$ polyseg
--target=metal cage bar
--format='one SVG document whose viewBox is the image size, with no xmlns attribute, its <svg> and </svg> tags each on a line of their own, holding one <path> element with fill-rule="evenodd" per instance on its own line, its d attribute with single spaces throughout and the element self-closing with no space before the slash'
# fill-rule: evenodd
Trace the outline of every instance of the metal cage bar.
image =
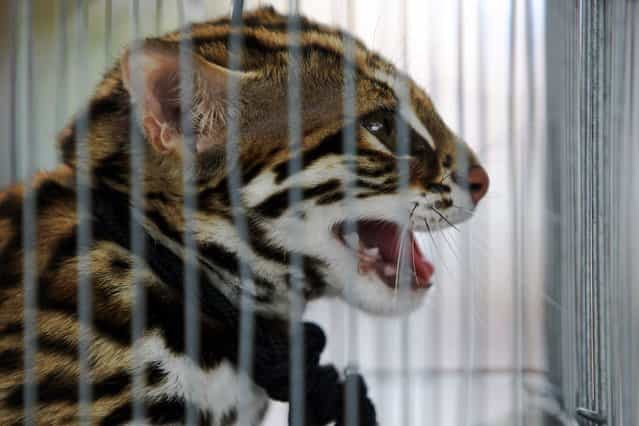
<svg viewBox="0 0 639 426">
<path fill-rule="evenodd" d="M 254 289 L 253 276 L 241 250 L 238 257 L 239 261 L 241 298 L 240 303 L 240 317 L 238 367 L 244 374 L 242 378 L 239 399 L 250 387 L 249 378 L 253 376 L 253 368 L 255 323 L 254 312 L 255 308 L 253 299 Z M 249 243 L 246 215 L 240 190 L 242 183 L 239 146 L 240 137 L 239 118 L 232 114 L 227 127 L 226 160 L 228 176 L 228 185 L 233 215 L 233 220 L 241 242 Z M 241 61 L 243 49 L 242 14 L 244 7 L 244 1 L 234 1 L 232 13 L 232 31 L 229 42 L 231 53 L 228 66 L 231 71 L 240 71 L 242 65 Z M 230 99 L 238 97 L 240 88 L 237 79 L 228 79 L 227 93 Z M 240 408 L 238 415 L 238 420 L 242 425 L 249 421 L 245 410 Z"/>
<path fill-rule="evenodd" d="M 24 378 L 23 398 L 24 404 L 24 424 L 29 425 L 35 424 L 33 410 L 36 406 L 38 395 L 38 386 L 35 373 L 36 366 L 38 325 L 37 324 L 37 274 L 33 267 L 37 262 L 37 245 L 38 237 L 36 225 L 37 213 L 36 197 L 31 187 L 33 183 L 32 176 L 36 169 L 35 161 L 33 132 L 29 125 L 24 127 L 18 140 L 25 149 L 21 153 L 22 176 L 25 182 L 26 189 L 23 201 L 22 222 L 23 232 L 22 232 L 24 308 L 23 316 Z M 24 111 L 29 117 L 33 117 L 33 67 L 33 7 L 32 0 L 22 2 L 21 16 L 18 22 L 23 22 L 25 29 L 23 33 L 26 39 L 26 81 L 24 97 Z"/>
<path fill-rule="evenodd" d="M 343 49 L 343 110 L 344 122 L 342 143 L 344 156 L 354 157 L 357 152 L 358 115 L 357 94 L 358 75 L 355 67 L 357 51 L 357 47 L 354 40 L 348 36 L 344 36 L 342 41 Z M 359 327 L 357 314 L 352 307 L 346 307 L 345 322 L 343 329 L 347 337 L 345 341 L 345 347 L 347 367 L 345 371 L 346 395 L 346 400 L 344 417 L 346 426 L 356 426 L 359 422 L 359 390 L 354 376 L 360 372 L 359 359 L 359 346 L 357 342 Z M 344 199 L 346 216 L 353 218 L 352 206 L 355 200 L 354 185 L 350 176 L 344 184 L 345 195 Z M 344 10 L 345 20 L 347 27 L 354 28 L 355 7 L 352 0 L 346 0 Z M 351 220 L 345 223 L 345 234 L 357 232 L 357 223 Z M 349 174 L 355 175 L 355 170 L 353 166 L 346 166 Z M 347 287 L 345 293 L 346 300 L 352 297 Z M 345 273 L 347 282 L 353 272 Z"/>
<path fill-rule="evenodd" d="M 289 352 L 290 366 L 290 395 L 289 402 L 290 408 L 289 421 L 290 425 L 303 426 L 305 422 L 305 395 L 306 386 L 304 362 L 304 338 L 302 320 L 304 305 L 303 299 L 304 283 L 304 268 L 302 256 L 298 253 L 293 252 L 290 256 L 289 264 L 290 272 L 290 322 L 289 326 L 290 340 Z M 300 13 L 299 0 L 289 0 L 287 29 L 288 33 L 288 76 L 287 80 L 288 146 L 289 153 L 288 176 L 296 176 L 302 169 L 302 155 L 303 121 L 302 107 L 302 57 Z M 288 188 L 288 200 L 290 206 L 298 206 L 302 199 L 302 190 L 299 186 L 293 185 Z M 296 233 L 300 239 L 305 239 L 305 233 L 301 227 Z"/>
</svg>

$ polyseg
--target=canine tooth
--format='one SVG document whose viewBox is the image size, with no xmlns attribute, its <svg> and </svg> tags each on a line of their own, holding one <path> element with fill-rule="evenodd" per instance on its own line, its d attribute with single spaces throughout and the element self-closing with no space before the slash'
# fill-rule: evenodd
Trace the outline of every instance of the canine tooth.
<svg viewBox="0 0 639 426">
<path fill-rule="evenodd" d="M 354 232 L 344 236 L 344 238 L 348 245 L 352 248 L 356 250 L 360 249 L 359 248 L 359 238 L 358 234 Z"/>
<path fill-rule="evenodd" d="M 384 270 L 383 271 L 386 276 L 392 276 L 396 275 L 397 270 L 396 269 L 394 266 L 388 264 L 384 266 Z"/>
<path fill-rule="evenodd" d="M 368 248 L 364 249 L 364 254 L 371 257 L 378 257 L 380 252 L 378 247 L 374 247 L 372 248 Z"/>
</svg>

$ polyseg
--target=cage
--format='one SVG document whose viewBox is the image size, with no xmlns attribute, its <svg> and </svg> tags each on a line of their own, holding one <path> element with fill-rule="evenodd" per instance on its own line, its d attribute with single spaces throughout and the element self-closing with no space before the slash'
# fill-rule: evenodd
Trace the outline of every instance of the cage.
<svg viewBox="0 0 639 426">
<path fill-rule="evenodd" d="M 639 425 L 639 291 L 637 263 L 639 232 L 634 213 L 639 209 L 637 122 L 637 0 L 458 0 L 226 1 L 202 0 L 3 0 L 0 18 L 0 138 L 0 185 L 29 184 L 38 170 L 53 170 L 60 162 L 55 140 L 73 115 L 85 108 L 96 86 L 125 49 L 143 38 L 181 30 L 180 52 L 191 49 L 192 24 L 223 16 L 230 17 L 229 51 L 243 49 L 242 12 L 269 4 L 288 16 L 287 140 L 291 150 L 301 149 L 302 131 L 300 73 L 301 15 L 349 31 L 414 79 L 426 92 L 449 127 L 475 151 L 490 176 L 491 188 L 469 221 L 435 232 L 422 232 L 417 238 L 422 251 L 435 265 L 435 278 L 423 305 L 410 314 L 389 318 L 368 315 L 332 297 L 304 305 L 301 298 L 304 271 L 302 255 L 287 257 L 290 269 L 290 404 L 270 402 L 264 425 L 304 424 L 304 349 L 302 319 L 320 324 L 328 338 L 321 362 L 334 364 L 345 374 L 355 371 L 364 376 L 380 425 Z M 22 199 L 22 242 L 14 249 L 25 253 L 20 282 L 10 283 L 12 271 L 0 271 L 2 286 L 21 285 L 23 298 L 22 423 L 48 424 L 36 410 L 48 385 L 37 380 L 39 276 L 30 269 L 39 260 L 31 253 L 41 237 L 34 231 L 39 207 L 32 197 Z M 71 387 L 79 402 L 76 422 L 93 424 L 92 403 L 98 390 L 90 377 L 95 316 L 91 308 L 97 295 L 85 270 L 92 265 L 78 257 L 78 379 Z M 197 266 L 184 262 L 185 353 L 196 358 L 202 349 L 197 319 L 203 296 Z M 250 298 L 239 297 L 237 365 L 251 374 L 256 314 Z M 250 240 L 245 201 L 237 195 L 243 178 L 229 165 L 231 223 L 243 240 Z M 137 217 L 148 194 L 141 185 L 145 164 L 131 156 L 130 217 Z M 196 221 L 197 196 L 189 186 L 193 155 L 184 153 L 184 222 Z M 78 217 L 92 211 L 88 176 L 81 167 L 76 177 Z M 237 274 L 243 286 L 255 285 L 249 253 L 238 248 Z M 226 134 L 226 161 L 237 162 L 238 121 L 232 119 Z M 345 425 L 361 424 L 356 411 L 357 389 L 346 387 Z M 132 224 L 129 251 L 143 259 L 147 250 L 142 227 Z M 343 61 L 343 93 L 355 93 L 357 73 L 351 61 Z M 78 225 L 76 251 L 84 254 L 93 244 L 92 228 Z M 134 272 L 134 312 L 145 312 L 149 308 Z M 145 314 L 133 315 L 130 326 L 132 341 L 145 333 Z M 343 143 L 344 154 L 355 153 L 355 130 L 346 125 Z M 80 115 L 74 129 L 80 138 L 88 132 L 92 117 Z M 0 341 L 0 371 L 9 373 L 8 346 Z M 196 87 L 181 81 L 179 102 L 189 102 Z M 132 370 L 130 388 L 141 393 L 145 379 Z M 356 56 L 356 45 L 346 37 L 342 50 L 346 59 Z M 197 251 L 195 236 L 183 233 L 184 250 Z M 197 410 L 186 406 L 183 423 L 198 423 Z M 300 201 L 303 190 L 290 186 L 287 193 L 289 202 Z M 408 137 L 399 130 L 397 151 L 406 153 Z M 145 407 L 133 404 L 134 421 L 144 421 Z M 87 161 L 88 152 L 79 144 L 74 153 L 78 162 Z M 240 393 L 236 422 L 247 425 Z M 292 176 L 303 165 L 291 156 L 287 171 Z M 191 70 L 194 65 L 187 55 L 181 55 L 180 70 Z M 230 53 L 227 66 L 234 71 L 242 64 Z M 406 86 L 396 90 L 399 104 L 409 96 Z M 297 238 L 313 238 L 313 230 L 300 228 Z M 143 139 L 131 137 L 132 152 L 142 147 Z M 239 97 L 238 86 L 228 84 L 228 97 Z M 355 115 L 355 105 L 345 100 L 342 109 Z M 6 399 L 10 391 L 0 381 L 0 398 Z M 353 194 L 346 190 L 346 209 Z"/>
</svg>

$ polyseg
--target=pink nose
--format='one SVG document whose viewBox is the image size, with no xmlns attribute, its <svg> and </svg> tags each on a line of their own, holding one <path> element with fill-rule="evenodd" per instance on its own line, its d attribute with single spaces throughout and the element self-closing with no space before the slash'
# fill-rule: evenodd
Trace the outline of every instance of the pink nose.
<svg viewBox="0 0 639 426">
<path fill-rule="evenodd" d="M 474 166 L 469 169 L 468 175 L 468 182 L 472 200 L 476 204 L 484 197 L 488 190 L 489 186 L 489 177 L 486 172 L 484 168 L 480 166 Z"/>
</svg>

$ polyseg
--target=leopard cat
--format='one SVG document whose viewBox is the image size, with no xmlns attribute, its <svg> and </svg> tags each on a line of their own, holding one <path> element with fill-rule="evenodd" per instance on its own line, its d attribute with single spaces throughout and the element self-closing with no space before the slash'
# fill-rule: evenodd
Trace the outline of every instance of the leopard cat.
<svg viewBox="0 0 639 426">
<path fill-rule="evenodd" d="M 186 407 L 194 407 L 202 424 L 236 425 L 239 411 L 246 413 L 249 424 L 261 424 L 270 398 L 256 383 L 241 391 L 237 352 L 237 330 L 217 317 L 212 288 L 234 307 L 249 299 L 258 317 L 287 321 L 291 304 L 290 262 L 294 253 L 303 262 L 302 303 L 326 296 L 338 296 L 359 309 L 382 315 L 404 314 L 418 308 L 430 286 L 434 267 L 419 249 L 414 234 L 434 231 L 469 219 L 488 187 L 488 176 L 469 147 L 445 125 L 426 93 L 404 74 L 348 33 L 303 18 L 299 20 L 300 148 L 289 151 L 288 83 L 290 55 L 287 16 L 266 7 L 243 14 L 242 55 L 230 54 L 231 19 L 227 18 L 192 25 L 190 29 L 140 41 L 128 48 L 100 82 L 85 110 L 81 111 L 59 137 L 62 164 L 0 194 L 0 425 L 12 425 L 25 421 L 25 340 L 38 345 L 30 384 L 37 384 L 36 407 L 29 418 L 36 424 L 56 425 L 77 423 L 81 418 L 92 424 L 125 424 L 133 422 L 132 373 L 143 372 L 144 424 L 183 424 Z M 175 271 L 162 260 L 188 257 L 199 277 L 197 322 L 200 333 L 200 357 L 192 359 L 185 346 L 184 271 Z M 87 351 L 92 401 L 84 411 L 79 410 L 79 284 L 90 287 L 91 336 Z M 137 257 L 130 243 L 132 183 L 142 187 L 145 204 L 138 222 L 151 256 Z M 24 279 L 26 273 L 35 278 L 37 305 L 34 336 L 25 336 Z M 29 251 L 31 262 L 24 262 L 24 200 L 35 204 L 35 244 Z M 132 344 L 136 288 L 142 288 L 146 297 L 145 330 Z M 78 216 L 78 175 L 88 174 L 91 214 Z M 226 142 L 232 120 L 237 123 L 237 167 L 229 166 Z M 84 219 L 91 223 L 92 243 L 79 254 L 78 237 Z M 407 249 L 409 284 L 398 292 L 398 264 Z M 188 114 L 181 112 L 181 74 L 192 83 Z M 239 233 L 232 201 L 236 195 L 244 207 L 246 233 Z M 239 259 L 253 277 L 251 288 L 241 286 Z M 132 158 L 143 164 L 138 182 L 131 181 Z M 354 70 L 352 91 L 345 91 L 345 68 Z M 184 51 L 192 66 L 188 75 L 179 68 Z M 236 193 L 228 184 L 233 171 L 242 181 Z M 194 199 L 190 220 L 185 220 L 184 199 Z M 354 151 L 343 150 L 350 133 L 356 142 Z M 293 175 L 288 170 L 292 158 L 301 166 Z M 293 205 L 288 195 L 291 188 L 300 195 Z M 237 88 L 237 96 L 227 95 L 231 81 Z M 240 68 L 231 69 L 230 58 L 238 58 Z M 134 137 L 141 141 L 138 151 L 131 148 Z M 87 158 L 76 158 L 81 146 Z M 408 143 L 401 153 L 401 135 Z M 77 271 L 85 264 L 82 281 Z M 353 51 L 345 55 L 347 40 Z"/>
</svg>

